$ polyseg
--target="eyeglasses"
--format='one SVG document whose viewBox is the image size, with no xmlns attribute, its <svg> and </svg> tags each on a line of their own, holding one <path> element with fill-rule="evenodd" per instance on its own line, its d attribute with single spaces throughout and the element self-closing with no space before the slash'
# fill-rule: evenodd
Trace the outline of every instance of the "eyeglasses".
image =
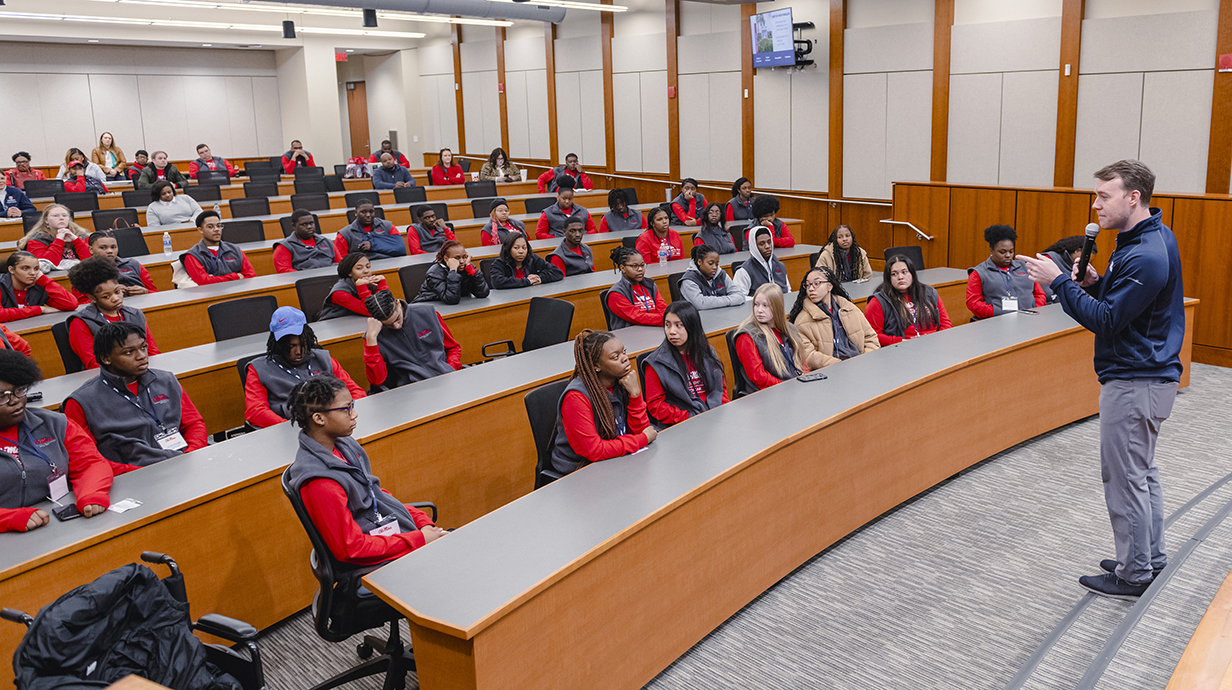
<svg viewBox="0 0 1232 690">
<path fill-rule="evenodd" d="M 823 286 L 829 284 L 828 281 L 810 281 L 805 283 L 806 289 L 819 289 Z"/>
<path fill-rule="evenodd" d="M 16 405 L 18 401 L 26 399 L 28 392 L 28 387 L 22 386 L 13 389 L 9 391 L 0 392 L 0 406 L 10 407 Z"/>
<path fill-rule="evenodd" d="M 354 415 L 355 403 L 353 400 L 352 402 L 345 406 L 330 408 L 326 408 L 320 411 L 326 413 L 336 411 L 341 411 L 345 410 L 348 415 Z"/>
</svg>

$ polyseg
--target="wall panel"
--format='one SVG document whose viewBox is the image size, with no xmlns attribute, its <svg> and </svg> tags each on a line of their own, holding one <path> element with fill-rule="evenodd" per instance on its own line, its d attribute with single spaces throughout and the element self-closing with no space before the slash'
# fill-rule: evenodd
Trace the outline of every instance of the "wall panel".
<svg viewBox="0 0 1232 690">
<path fill-rule="evenodd" d="M 151 152 L 156 148 L 166 150 L 171 159 L 195 159 L 195 144 L 204 142 L 190 142 L 190 134 L 187 117 L 166 117 L 167 112 L 185 112 L 187 108 L 183 81 L 177 77 L 163 76 L 139 76 L 138 81 L 142 95 L 141 110 L 146 140 L 151 142 Z M 210 145 L 217 155 L 228 155 L 217 143 Z"/>
<path fill-rule="evenodd" d="M 652 71 L 640 73 L 643 164 L 643 172 L 669 173 L 667 94 L 667 71 Z"/>
<path fill-rule="evenodd" d="M 1058 83 L 1058 70 L 1041 72 L 1006 72 L 1003 76 L 999 177 L 998 182 L 1002 185 L 1051 186 L 1054 177 Z"/>
<path fill-rule="evenodd" d="M 848 29 L 844 32 L 844 70 L 846 74 L 923 70 L 931 70 L 933 62 L 933 31 L 932 22 L 926 23 L 900 24 L 872 28 Z"/>
<path fill-rule="evenodd" d="M 793 155 L 792 138 L 792 109 L 784 106 L 790 104 L 792 94 L 790 73 L 785 71 L 758 70 L 754 78 L 754 126 L 755 140 L 754 163 L 756 171 L 755 186 L 764 189 L 791 189 L 791 163 Z M 881 91 L 884 96 L 884 75 L 881 75 L 882 85 Z"/>
<path fill-rule="evenodd" d="M 99 136 L 105 131 L 111 132 L 117 144 L 131 162 L 137 150 L 146 148 L 141 112 L 136 106 L 141 102 L 136 75 L 89 74 L 89 101 Z M 243 77 L 228 78 L 228 83 L 233 79 L 242 83 L 251 91 L 250 79 Z M 254 141 L 245 151 L 257 151 Z M 248 116 L 251 121 L 251 109 Z"/>
<path fill-rule="evenodd" d="M 887 73 L 844 75 L 843 114 L 843 196 L 855 198 L 885 198 L 886 165 Z M 761 169 L 760 157 L 757 168 Z"/>
<path fill-rule="evenodd" d="M 732 181 L 742 176 L 741 138 L 742 134 L 740 108 L 735 106 L 742 100 L 740 72 L 717 72 L 709 75 L 709 113 L 710 143 L 708 147 L 710 159 L 710 179 Z M 824 145 L 826 138 L 817 133 L 818 140 Z M 682 136 L 681 145 L 683 150 L 688 137 Z"/>
<path fill-rule="evenodd" d="M 1216 31 L 1218 20 L 1217 11 L 1180 12 L 1104 19 L 1088 19 L 1083 22 L 1082 35 L 1082 54 L 1080 68 L 1081 74 L 1100 73 L 1212 69 L 1214 65 Z"/>
<path fill-rule="evenodd" d="M 20 108 L 8 107 L 0 109 L 0 151 L 8 151 L 10 156 L 19 150 L 29 152 L 33 158 L 33 165 L 49 165 L 63 162 L 64 149 L 57 150 L 48 145 L 40 108 Z M 38 94 L 38 80 L 36 74 L 10 74 L 0 73 L 0 93 Z M 7 168 L 12 159 L 4 161 L 3 165 Z"/>
<path fill-rule="evenodd" d="M 230 151 L 258 151 L 253 91 L 251 78 L 243 77 L 225 77 L 226 103 L 230 137 Z M 312 143 L 305 143 L 307 149 Z M 285 143 L 289 149 L 289 140 Z"/>
<path fill-rule="evenodd" d="M 527 93 L 529 136 L 531 149 L 530 156 L 539 159 L 546 159 L 550 157 L 550 147 L 548 123 L 547 94 L 547 81 L 546 70 L 534 70 L 527 73 Z"/>
<path fill-rule="evenodd" d="M 700 179 L 714 179 L 711 170 L 710 154 L 713 149 L 710 121 L 711 100 L 710 89 L 710 74 L 680 74 L 679 79 L 679 114 L 681 126 L 680 151 L 680 163 L 682 176 Z"/>
<path fill-rule="evenodd" d="M 513 158 L 521 158 L 530 157 L 529 118 L 527 96 L 526 72 L 520 71 L 510 72 L 506 71 L 506 102 L 509 132 L 509 155 Z"/>
<path fill-rule="evenodd" d="M 887 76 L 886 158 L 885 167 L 886 177 L 882 184 L 882 198 L 891 197 L 891 182 L 903 180 L 928 180 L 930 174 L 932 73 L 928 72 L 891 72 Z"/>
<path fill-rule="evenodd" d="M 953 183 L 997 184 L 999 171 L 1002 130 L 1002 72 L 984 74 L 951 74 L 950 79 L 949 128 L 946 181 Z"/>
<path fill-rule="evenodd" d="M 70 106 L 80 101 L 82 94 L 89 94 L 89 83 L 86 74 L 38 74 L 37 79 L 38 105 L 44 126 L 44 136 L 49 159 L 62 162 L 66 150 L 71 147 L 81 148 L 88 155 L 97 142 L 92 114 L 85 108 L 85 117 L 78 109 Z"/>
<path fill-rule="evenodd" d="M 619 73 L 613 75 L 613 91 L 620 96 L 614 100 L 614 117 L 616 169 L 621 171 L 638 172 L 645 170 L 643 163 L 642 130 L 641 123 L 641 93 L 640 76 L 636 73 Z M 558 109 L 558 129 L 560 115 Z M 562 156 L 566 151 L 562 148 Z"/>
<path fill-rule="evenodd" d="M 606 144 L 605 125 L 602 114 L 603 92 L 603 76 L 601 71 L 589 71 L 579 73 L 579 89 L 577 96 L 581 103 L 581 143 L 580 150 L 576 151 L 587 166 L 606 166 Z M 666 146 L 666 127 L 663 131 L 664 148 Z M 569 153 L 562 150 L 563 155 Z"/>
<path fill-rule="evenodd" d="M 580 72 L 557 72 L 556 77 L 557 111 L 557 136 L 560 154 L 562 160 L 571 151 L 581 156 L 583 145 L 582 122 L 584 115 L 588 110 L 582 100 L 581 93 Z M 583 158 L 583 165 L 588 162 Z"/>
<path fill-rule="evenodd" d="M 1080 75 L 1079 82 L 1075 152 L 1074 186 L 1086 188 L 1093 187 L 1092 174 L 1101 167 L 1117 160 L 1139 157 L 1140 142 L 1143 72 L 1123 74 L 1102 74 Z M 1114 103 L 1119 107 L 1108 107 Z"/>
<path fill-rule="evenodd" d="M 1141 136 L 1139 158 L 1148 163 L 1157 177 L 1155 189 L 1162 191 L 1204 193 L 1209 144 L 1214 70 L 1170 72 L 1148 72 L 1144 75 Z"/>
<path fill-rule="evenodd" d="M 790 88 L 791 131 L 790 190 L 825 192 L 828 188 L 828 164 L 829 120 L 827 115 L 829 108 L 829 70 L 807 69 L 791 73 Z M 735 96 L 740 96 L 738 83 Z"/>
<path fill-rule="evenodd" d="M 277 78 L 273 77 L 252 77 L 253 103 L 258 151 L 259 155 L 273 155 L 280 151 L 282 145 L 281 108 L 279 99 Z"/>
<path fill-rule="evenodd" d="M 1060 15 L 1050 18 L 995 22 L 979 24 L 955 25 L 952 30 L 951 57 L 951 74 L 1056 69 L 1060 50 Z"/>
<path fill-rule="evenodd" d="M 666 69 L 666 35 L 661 32 L 656 34 L 638 34 L 627 36 L 614 36 L 612 40 L 613 72 L 646 72 Z"/>
</svg>

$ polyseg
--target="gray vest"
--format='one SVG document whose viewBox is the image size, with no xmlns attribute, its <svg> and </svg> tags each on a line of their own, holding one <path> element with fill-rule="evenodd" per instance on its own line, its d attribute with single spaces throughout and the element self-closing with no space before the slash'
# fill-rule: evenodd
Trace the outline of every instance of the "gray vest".
<svg viewBox="0 0 1232 690">
<path fill-rule="evenodd" d="M 729 200 L 728 205 L 731 211 L 734 220 L 754 220 L 752 209 L 753 195 L 746 201 L 742 201 L 737 195 Z"/>
<path fill-rule="evenodd" d="M 608 300 L 612 294 L 621 294 L 636 308 L 640 301 L 634 296 L 632 283 L 622 275 L 619 281 L 614 284 L 607 295 Z M 612 312 L 609 317 L 608 330 L 614 330 L 634 325 L 626 321 L 616 314 Z M 647 291 L 651 300 L 657 300 L 657 286 L 654 280 L 649 278 L 644 278 L 641 284 Z"/>
<path fill-rule="evenodd" d="M 620 214 L 614 211 L 609 211 L 604 217 L 606 227 L 609 232 L 616 232 L 641 229 L 643 220 L 642 215 L 637 209 L 629 208 L 626 214 Z"/>
<path fill-rule="evenodd" d="M 13 346 L 8 339 L 3 330 L 0 330 L 0 349 L 10 350 L 14 349 Z"/>
<path fill-rule="evenodd" d="M 249 365 L 256 373 L 267 394 L 267 401 L 271 411 L 285 419 L 289 419 L 290 413 L 287 404 L 291 390 L 300 382 L 324 374 L 330 374 L 332 370 L 332 362 L 328 351 L 317 349 L 311 352 L 304 362 L 294 367 L 289 367 L 280 359 L 276 361 L 268 355 L 252 360 Z"/>
<path fill-rule="evenodd" d="M 443 330 L 434 307 L 429 304 L 409 304 L 400 302 L 406 311 L 402 329 L 383 328 L 377 336 L 378 347 L 387 367 L 387 379 L 382 385 L 387 388 L 393 388 L 453 371 L 447 360 L 444 344 Z"/>
<path fill-rule="evenodd" d="M 672 201 L 672 205 L 679 205 L 686 215 L 690 214 L 695 218 L 699 219 L 707 204 L 705 197 L 699 192 L 695 192 L 692 201 L 686 201 L 682 193 L 677 195 Z"/>
<path fill-rule="evenodd" d="M 565 268 L 564 274 L 567 276 L 591 273 L 594 269 L 593 254 L 591 249 L 584 243 L 580 245 L 581 255 L 569 249 L 562 242 L 550 256 L 556 256 L 560 258 Z"/>
<path fill-rule="evenodd" d="M 69 459 L 65 443 L 67 432 L 67 418 L 62 414 L 31 405 L 26 408 L 25 418 L 19 426 L 18 439 L 20 461 L 4 451 L 0 451 L 0 508 L 11 509 L 32 506 L 49 498 L 50 464 L 54 464 L 58 470 L 68 473 Z"/>
<path fill-rule="evenodd" d="M 665 339 L 659 346 L 647 356 L 647 365 L 653 367 L 662 385 L 668 404 L 684 411 L 691 417 L 717 407 L 722 403 L 723 389 L 723 368 L 716 353 L 712 352 L 713 357 L 703 369 L 703 363 L 693 362 L 706 390 L 706 397 L 702 399 L 696 397 L 689 388 L 684 363 L 674 351 L 674 347 Z"/>
<path fill-rule="evenodd" d="M 186 253 L 196 258 L 206 272 L 212 276 L 222 276 L 242 273 L 243 267 L 243 252 L 235 245 L 224 241 L 220 243 L 217 257 L 207 246 L 203 239 Z"/>
<path fill-rule="evenodd" d="M 558 190 L 559 186 L 558 182 L 562 176 L 567 175 L 573 178 L 577 186 L 580 186 L 580 172 L 577 176 L 566 172 L 566 166 L 562 165 L 553 169 L 553 174 L 552 178 L 545 187 L 546 192 L 554 193 Z"/>
<path fill-rule="evenodd" d="M 686 270 L 678 282 L 678 285 L 686 281 L 696 284 L 704 296 L 726 296 L 728 285 L 724 278 L 725 274 L 721 275 L 724 270 L 720 267 L 719 272 L 716 272 L 714 278 L 707 280 L 699 270 Z"/>
<path fill-rule="evenodd" d="M 572 206 L 567 215 L 559 206 L 559 204 L 554 204 L 543 210 L 543 215 L 547 220 L 551 234 L 556 237 L 563 237 L 565 233 L 566 222 L 572 218 L 580 218 L 584 224 L 588 223 L 590 215 L 588 210 L 576 204 Z"/>
<path fill-rule="evenodd" d="M 215 164 L 217 172 L 221 172 L 228 173 L 225 160 L 220 157 L 215 156 L 210 159 Z M 197 172 L 198 174 L 203 171 L 210 171 L 207 161 L 199 157 L 194 161 L 197 166 Z M 168 168 L 171 166 L 168 163 Z"/>
<path fill-rule="evenodd" d="M 99 329 L 110 323 L 94 303 L 90 303 L 72 314 L 66 321 L 66 327 L 71 327 L 72 321 L 77 320 L 83 321 L 90 330 L 91 335 L 96 335 Z M 120 310 L 121 320 L 138 326 L 145 330 L 147 325 L 143 312 L 137 308 L 123 305 Z"/>
<path fill-rule="evenodd" d="M 701 240 L 701 243 L 711 247 L 721 254 L 726 254 L 735 253 L 737 249 L 731 234 L 722 227 L 709 225 L 702 225 L 696 234 L 696 238 Z"/>
<path fill-rule="evenodd" d="M 17 303 L 16 292 L 13 286 L 11 274 L 7 273 L 0 274 L 0 306 L 7 308 L 16 308 L 22 306 Z M 26 297 L 25 306 L 41 306 L 47 303 L 49 296 L 44 288 L 37 284 L 33 284 L 26 290 Z"/>
<path fill-rule="evenodd" d="M 386 258 L 406 255 L 406 245 L 402 238 L 392 234 L 392 225 L 389 221 L 379 218 L 374 218 L 371 232 L 366 232 L 360 229 L 358 218 L 340 231 L 338 235 L 346 239 L 349 253 L 359 252 L 357 247 L 365 242 L 369 242 L 371 246 L 369 250 L 360 252 L 370 259 Z M 393 240 L 401 247 L 401 252 L 394 251 L 396 247 Z"/>
<path fill-rule="evenodd" d="M 100 454 L 114 462 L 138 466 L 148 466 L 169 458 L 181 455 L 183 451 L 163 450 L 154 438 L 157 433 L 179 431 L 181 424 L 181 403 L 182 389 L 173 373 L 150 368 L 138 378 L 138 395 L 135 399 L 122 379 L 101 368 L 99 374 L 68 396 L 81 406 L 90 430 L 95 439 Z"/>
<path fill-rule="evenodd" d="M 116 267 L 120 274 L 120 284 L 133 287 L 143 287 L 144 284 L 141 279 L 141 265 L 134 259 L 117 257 L 115 260 Z"/>
<path fill-rule="evenodd" d="M 766 283 L 771 281 L 771 276 L 767 273 L 766 266 L 755 256 L 752 256 L 741 265 L 750 276 L 749 295 L 754 294 L 757 288 Z M 773 276 L 773 282 L 780 286 L 786 293 L 790 291 L 784 264 L 772 255 L 769 261 Z M 752 251 L 758 252 L 755 246 Z"/>
<path fill-rule="evenodd" d="M 741 329 L 740 333 L 748 334 L 754 342 L 763 365 L 767 372 L 779 379 L 784 380 L 798 376 L 802 373 L 795 364 L 794 350 L 790 340 L 785 333 L 781 335 L 785 338 L 781 344 L 776 342 L 772 345 L 768 342 L 766 337 L 758 330 Z M 779 348 L 786 362 L 787 371 L 778 371 L 768 349 L 772 346 Z"/>
<path fill-rule="evenodd" d="M 515 231 L 503 226 L 498 226 L 497 231 L 496 244 L 503 244 L 511 234 L 520 234 L 526 237 L 525 227 L 523 223 L 516 219 L 510 218 L 508 224 L 515 229 Z M 482 228 L 482 233 L 490 237 L 492 236 L 494 222 L 490 219 Z"/>
<path fill-rule="evenodd" d="M 552 449 L 552 466 L 558 473 L 567 474 L 592 461 L 576 453 L 569 444 L 566 432 L 563 427 L 563 419 L 560 412 L 565 396 L 571 391 L 576 391 L 588 397 L 584 383 L 579 378 L 574 378 L 570 382 L 558 401 L 558 411 Z M 617 423 L 618 429 L 624 428 L 624 433 L 628 434 L 627 421 L 627 392 L 618 383 L 608 395 L 609 401 L 612 406 Z M 598 419 L 592 407 L 592 416 L 597 430 Z"/>
<path fill-rule="evenodd" d="M 334 264 L 334 250 L 332 241 L 318 233 L 314 235 L 316 246 L 308 246 L 297 236 L 293 234 L 277 244 L 287 249 L 291 255 L 293 268 L 297 271 L 328 266 Z"/>
<path fill-rule="evenodd" d="M 318 314 L 317 320 L 320 321 L 351 315 L 353 312 L 332 302 L 331 298 L 333 293 L 340 292 L 344 292 L 349 294 L 358 299 L 359 297 L 357 288 L 352 279 L 348 277 L 340 279 L 332 286 L 330 292 L 326 297 L 325 301 Z"/>
<path fill-rule="evenodd" d="M 1000 270 L 989 258 L 973 269 L 980 277 L 982 284 L 984 301 L 994 307 L 994 316 L 1006 313 L 1001 306 L 1002 298 L 1016 298 L 1019 309 L 1034 309 L 1034 283 L 1028 275 L 1025 263 L 1014 259 L 1008 272 Z"/>
<path fill-rule="evenodd" d="M 883 313 L 883 325 L 882 332 L 886 335 L 894 337 L 905 337 L 905 330 L 908 325 L 901 322 L 897 305 L 892 303 L 879 291 L 872 296 L 878 300 Z M 939 296 L 935 289 L 930 286 L 925 286 L 925 298 L 931 307 L 933 312 L 939 316 Z M 940 324 L 931 324 L 929 328 L 935 329 L 939 328 Z M 920 305 L 916 305 L 917 315 L 920 310 Z"/>
<path fill-rule="evenodd" d="M 445 229 L 435 225 L 426 228 L 423 223 L 417 223 L 410 226 L 417 234 L 421 251 L 425 253 L 435 253 L 439 251 L 447 238 L 445 233 Z"/>
</svg>

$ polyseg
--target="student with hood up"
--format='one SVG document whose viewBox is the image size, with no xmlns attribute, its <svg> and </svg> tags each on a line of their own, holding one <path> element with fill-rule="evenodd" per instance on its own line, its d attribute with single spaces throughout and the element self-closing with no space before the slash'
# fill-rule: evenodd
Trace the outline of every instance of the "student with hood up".
<svg viewBox="0 0 1232 690">
<path fill-rule="evenodd" d="M 733 289 L 739 294 L 750 295 L 762 285 L 771 282 L 777 284 L 785 294 L 790 291 L 785 265 L 774 256 L 773 236 L 770 229 L 764 226 L 756 226 L 748 230 L 747 241 L 751 256 L 735 272 L 733 279 Z"/>
</svg>

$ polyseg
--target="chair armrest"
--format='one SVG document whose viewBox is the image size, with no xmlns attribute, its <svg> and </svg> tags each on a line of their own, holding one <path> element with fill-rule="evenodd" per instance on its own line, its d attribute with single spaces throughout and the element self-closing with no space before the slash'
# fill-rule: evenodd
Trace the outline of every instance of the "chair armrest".
<svg viewBox="0 0 1232 690">
<path fill-rule="evenodd" d="M 560 479 L 564 476 L 552 469 L 544 469 L 540 471 L 541 475 L 549 478 L 553 481 Z"/>
<path fill-rule="evenodd" d="M 516 354 L 516 347 L 513 341 L 509 340 L 504 340 L 483 345 L 481 351 L 482 358 L 493 358 L 510 356 Z M 488 352 L 488 348 L 502 344 L 505 348 L 505 351 L 492 354 Z"/>
<path fill-rule="evenodd" d="M 193 625 L 194 629 L 212 635 L 223 638 L 236 643 L 256 640 L 259 631 L 250 624 L 218 614 L 205 614 Z"/>
<path fill-rule="evenodd" d="M 23 624 L 28 628 L 33 624 L 34 618 L 22 611 L 9 608 L 3 608 L 0 612 L 0 619 Z"/>
<path fill-rule="evenodd" d="M 433 522 L 436 522 L 438 513 L 437 512 L 437 508 L 435 504 L 431 502 L 415 502 L 415 503 L 408 504 L 413 507 L 429 514 Z"/>
</svg>

